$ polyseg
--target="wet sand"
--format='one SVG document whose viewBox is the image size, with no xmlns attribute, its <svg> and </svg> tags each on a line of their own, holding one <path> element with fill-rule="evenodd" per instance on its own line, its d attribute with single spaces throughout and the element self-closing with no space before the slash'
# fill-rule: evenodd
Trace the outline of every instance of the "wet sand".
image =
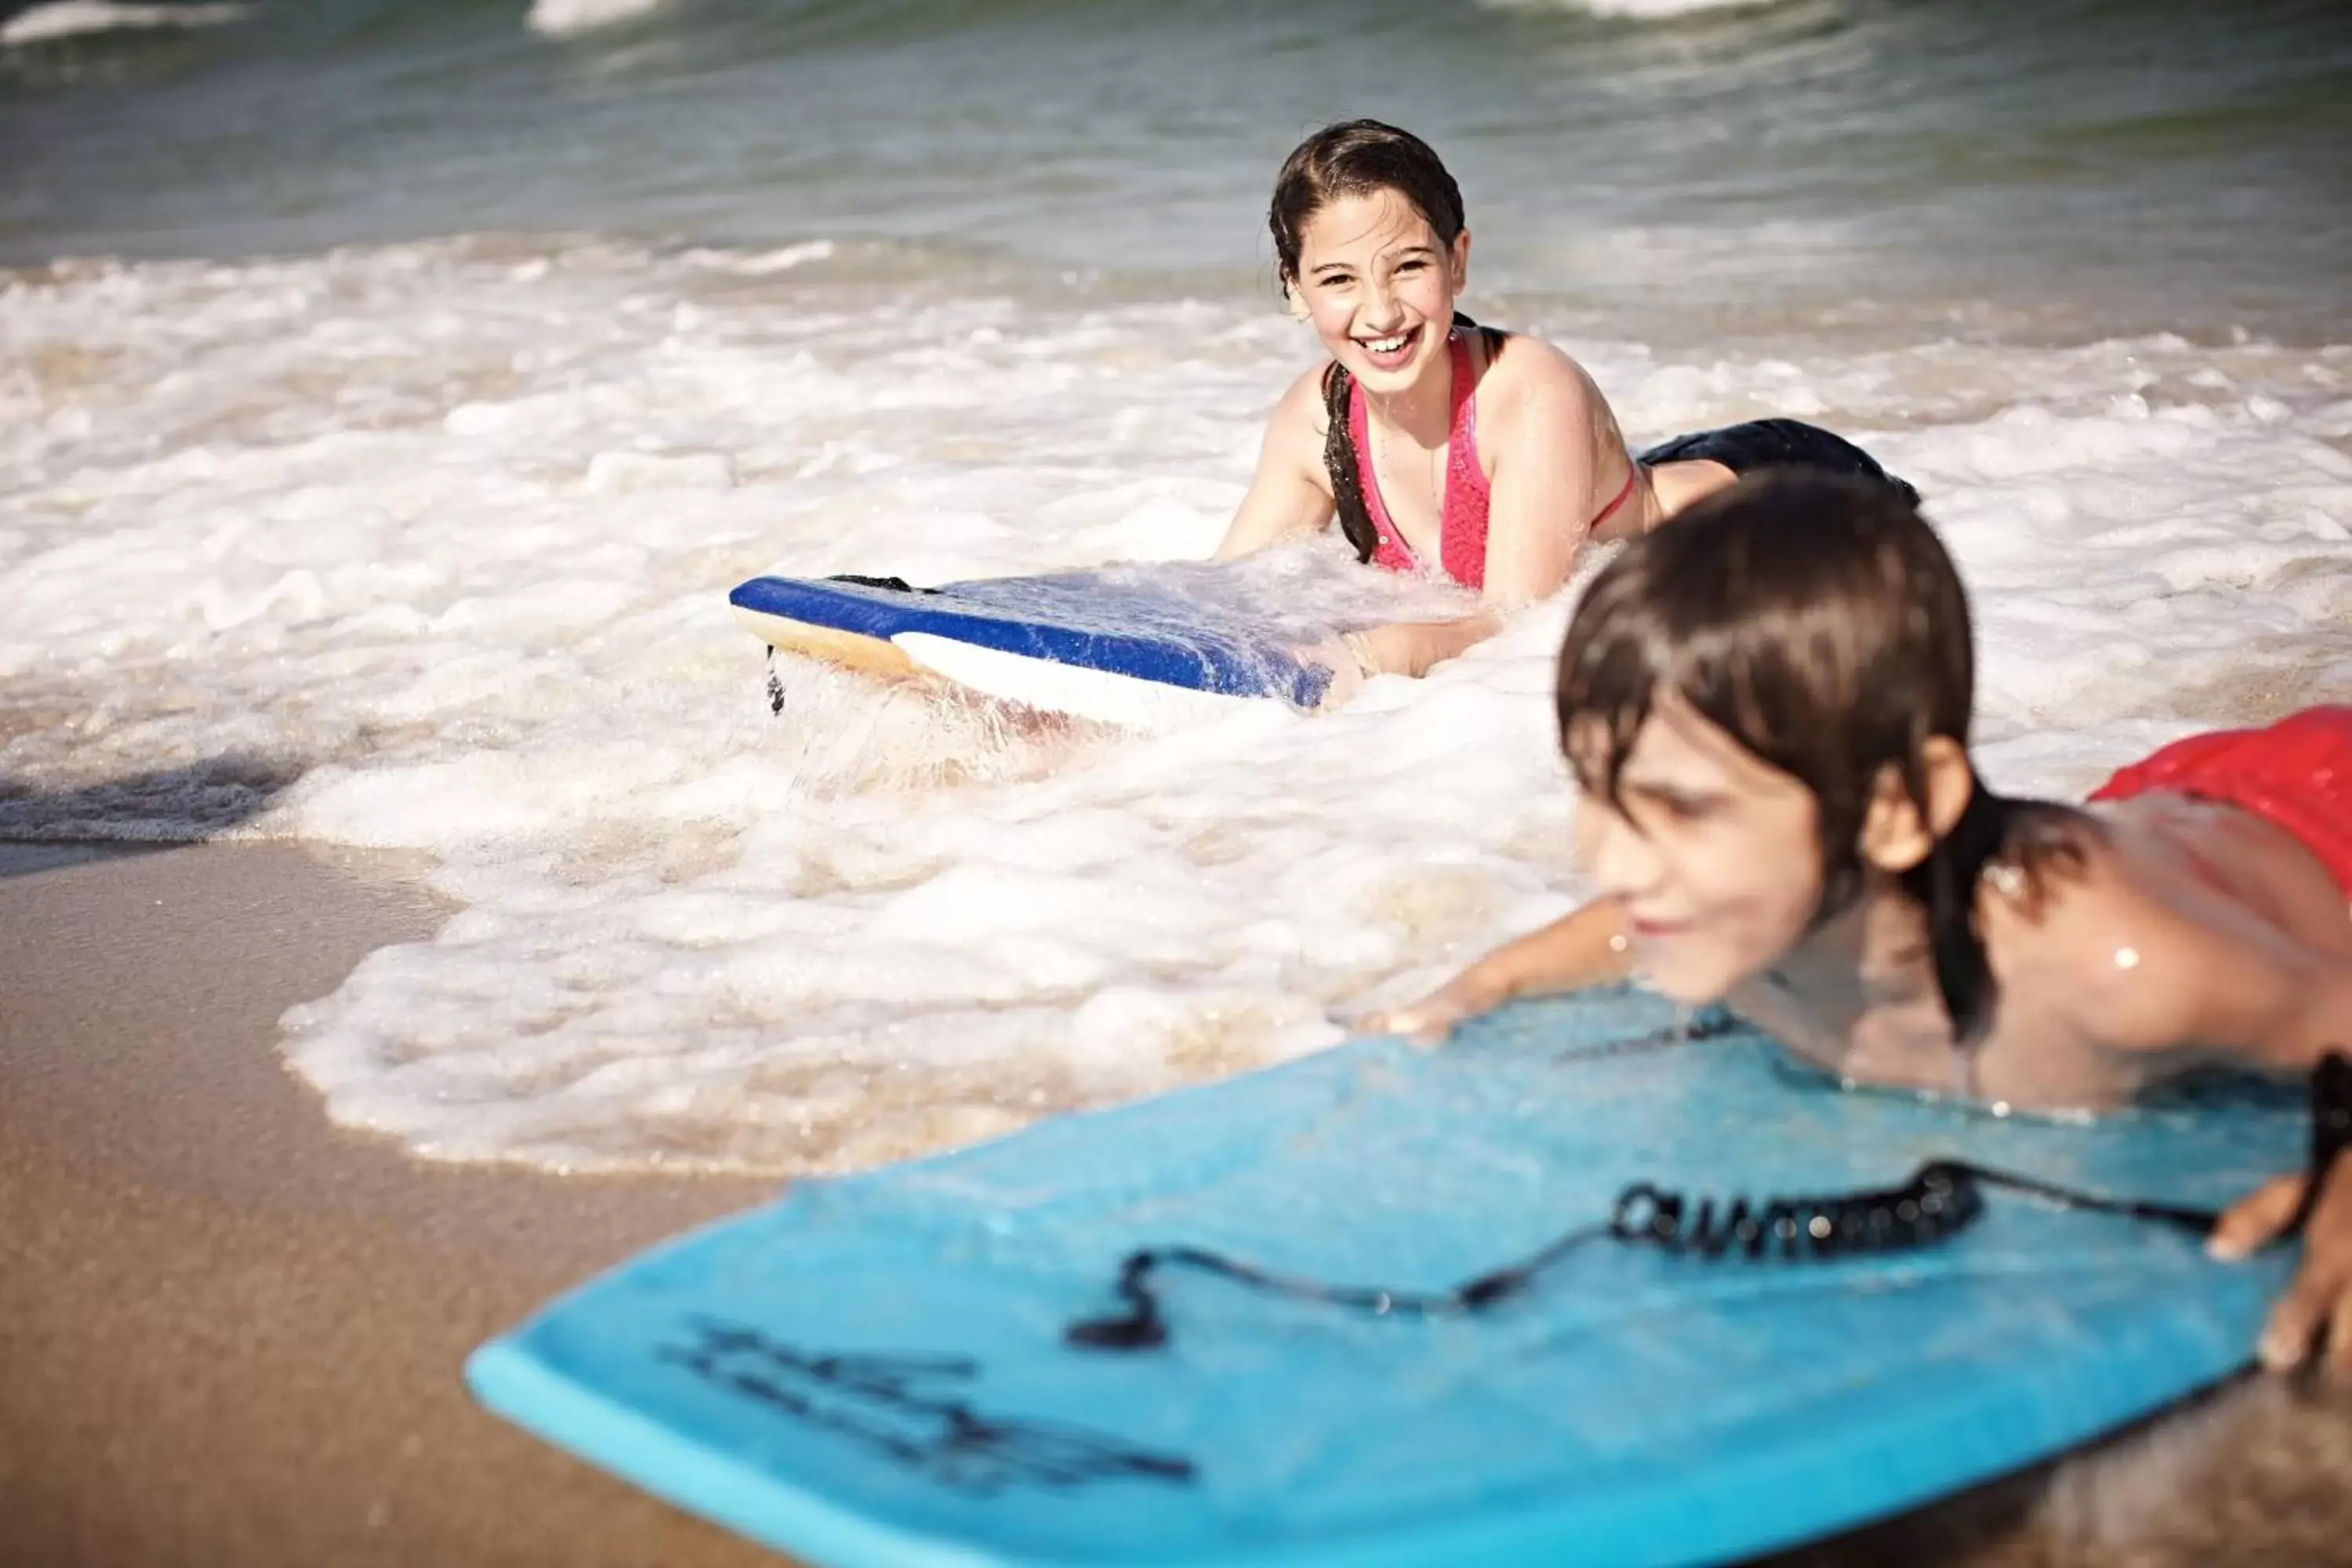
<svg viewBox="0 0 2352 1568">
<path fill-rule="evenodd" d="M 0 1563 L 20 1566 L 589 1563 L 770 1565 L 777 1559 L 562 1456 L 478 1410 L 458 1381 L 465 1353 L 550 1294 L 677 1228 L 762 1199 L 773 1184 L 570 1178 L 425 1164 L 383 1140 L 330 1128 L 316 1097 L 284 1071 L 273 1045 L 283 1009 L 331 990 L 372 947 L 429 935 L 441 913 L 393 868 L 272 845 L 225 845 L 95 858 L 58 849 L 0 848 Z"/>
<path fill-rule="evenodd" d="M 457 1376 L 466 1352 L 552 1292 L 678 1228 L 765 1198 L 772 1183 L 583 1177 L 425 1164 L 382 1139 L 334 1130 L 273 1048 L 283 1009 L 330 991 L 372 947 L 426 936 L 441 914 L 400 865 L 271 845 L 224 845 L 131 854 L 0 844 L 0 1562 L 10 1565 L 658 1563 L 682 1568 L 779 1561 L 526 1437 L 472 1405 Z M 1785 1560 L 1808 1565 L 1948 1563 L 2121 1567 L 2352 1564 L 2352 1400 L 2254 1377 L 2103 1449 Z"/>
</svg>

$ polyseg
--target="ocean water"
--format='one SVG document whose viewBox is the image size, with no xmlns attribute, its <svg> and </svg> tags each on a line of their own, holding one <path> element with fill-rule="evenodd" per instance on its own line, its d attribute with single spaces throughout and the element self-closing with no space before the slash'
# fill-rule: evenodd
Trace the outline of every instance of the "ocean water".
<svg viewBox="0 0 2352 1568">
<path fill-rule="evenodd" d="M 2063 794 L 2179 732 L 2352 694 L 2352 15 L 2336 4 L 1837 0 L 1085 5 L 1033 0 L 587 0 L 158 4 L 48 0 L 0 15 L 0 837 L 289 837 L 416 851 L 458 910 L 432 942 L 378 952 L 336 993 L 288 1016 L 283 1048 L 333 1115 L 442 1158 L 793 1173 L 853 1168 L 1310 1049 L 1578 894 L 1545 691 L 1574 587 L 1425 682 L 1383 679 L 1334 715 L 1250 706 L 1141 733 L 777 663 L 786 701 L 771 713 L 761 646 L 729 620 L 725 590 L 753 573 L 890 572 L 919 580 L 1203 557 L 1241 495 L 1268 407 L 1314 349 L 1275 304 L 1262 211 L 1279 159 L 1315 123 L 1372 112 L 1428 134 L 1462 178 L 1474 227 L 1473 313 L 1555 338 L 1590 365 L 1635 439 L 1769 413 L 1830 423 L 1919 485 L 1970 578 L 1981 623 L 1984 762 L 1998 784 Z M 1446 591 L 1371 579 L 1328 540 L 1251 564 L 1244 585 L 1313 616 L 1387 595 L 1404 612 L 1444 608 Z"/>
</svg>

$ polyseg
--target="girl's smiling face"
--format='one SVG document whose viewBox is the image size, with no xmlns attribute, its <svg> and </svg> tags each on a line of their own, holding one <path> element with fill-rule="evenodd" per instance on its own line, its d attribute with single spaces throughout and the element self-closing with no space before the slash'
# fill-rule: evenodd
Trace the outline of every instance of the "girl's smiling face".
<svg viewBox="0 0 2352 1568">
<path fill-rule="evenodd" d="M 1327 351 L 1372 393 L 1392 395 L 1412 387 L 1444 352 L 1454 312 L 1454 300 L 1465 284 L 1470 236 L 1465 231 L 1448 247 L 1413 204 L 1393 189 L 1339 195 L 1316 211 L 1301 228 L 1298 273 L 1291 287 L 1292 297 L 1318 334 Z"/>
</svg>

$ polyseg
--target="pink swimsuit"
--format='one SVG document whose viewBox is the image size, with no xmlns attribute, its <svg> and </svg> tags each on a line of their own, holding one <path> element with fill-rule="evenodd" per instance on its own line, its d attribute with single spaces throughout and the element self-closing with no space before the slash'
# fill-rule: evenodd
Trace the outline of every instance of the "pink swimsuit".
<svg viewBox="0 0 2352 1568">
<path fill-rule="evenodd" d="M 1441 526 L 1440 552 L 1443 569 L 1458 583 L 1472 588 L 1483 588 L 1492 488 L 1478 458 L 1471 355 L 1465 332 L 1456 331 L 1448 335 L 1453 371 L 1447 468 Z M 1365 398 L 1360 384 L 1349 388 L 1349 417 L 1363 497 L 1379 542 L 1371 562 L 1391 571 L 1419 571 L 1423 564 L 1393 522 L 1381 493 L 1370 454 Z M 1630 464 L 1625 484 L 1591 522 L 1596 530 L 1633 495 L 1636 476 Z"/>
</svg>

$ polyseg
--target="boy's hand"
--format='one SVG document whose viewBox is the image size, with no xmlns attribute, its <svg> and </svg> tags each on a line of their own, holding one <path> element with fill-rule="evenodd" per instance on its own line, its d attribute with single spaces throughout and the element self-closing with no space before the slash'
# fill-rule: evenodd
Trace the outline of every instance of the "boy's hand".
<svg viewBox="0 0 2352 1568">
<path fill-rule="evenodd" d="M 1443 986 L 1414 1002 L 1370 1016 L 1363 1023 L 1369 1032 L 1402 1034 L 1417 1046 L 1433 1048 L 1444 1043 L 1457 1024 L 1498 1006 L 1508 998 L 1507 987 L 1494 975 L 1489 964 L 1473 964 Z"/>
<path fill-rule="evenodd" d="M 2329 1377 L 2352 1379 L 2352 1161 L 2336 1161 L 2305 1226 L 2305 1258 L 2295 1279 L 2273 1308 L 2258 1347 L 2259 1360 L 2271 1371 L 2289 1370 L 2312 1359 L 2325 1340 L 2324 1366 Z M 2221 1258 L 2243 1258 L 2278 1237 L 2291 1223 L 2304 1198 L 2305 1175 L 2277 1177 L 2225 1212 L 2208 1242 L 2209 1252 Z"/>
</svg>

